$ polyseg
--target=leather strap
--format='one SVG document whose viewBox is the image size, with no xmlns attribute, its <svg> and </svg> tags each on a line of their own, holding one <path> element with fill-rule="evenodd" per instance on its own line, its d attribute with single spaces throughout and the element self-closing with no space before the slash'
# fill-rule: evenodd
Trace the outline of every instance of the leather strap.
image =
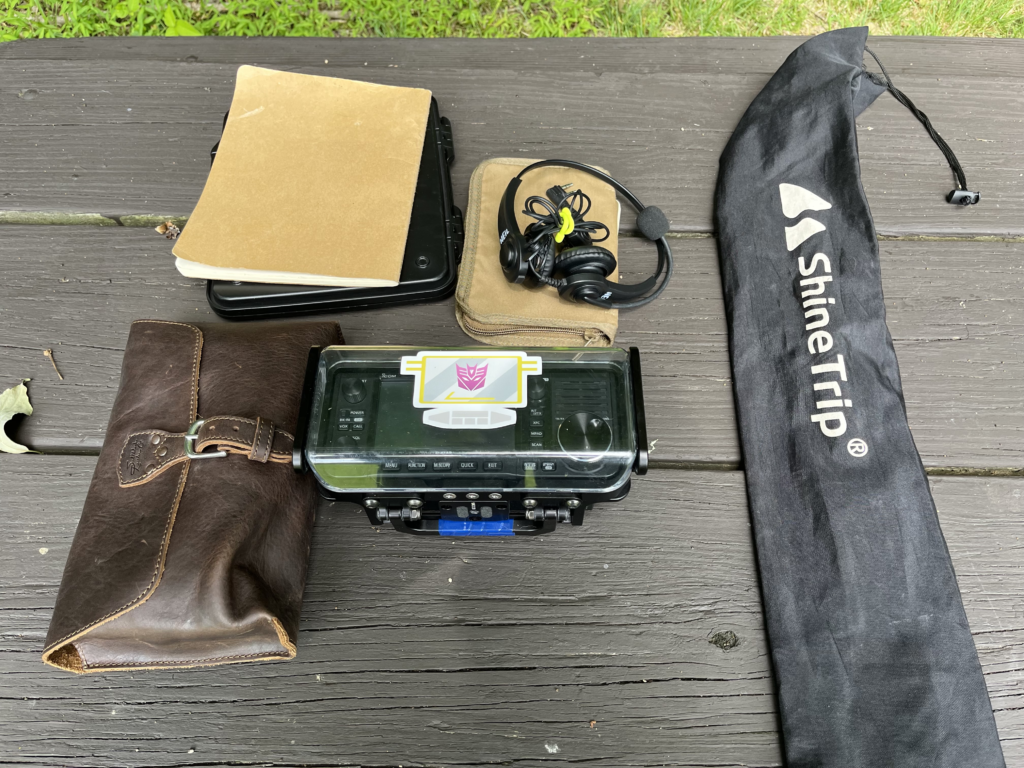
<svg viewBox="0 0 1024 768">
<path fill-rule="evenodd" d="M 294 436 L 275 427 L 271 422 L 261 418 L 253 419 L 231 416 L 217 416 L 206 419 L 199 431 L 194 446 L 196 453 L 212 447 L 230 454 L 244 455 L 251 460 L 263 463 L 291 463 Z M 118 467 L 119 484 L 122 488 L 143 484 L 175 465 L 188 459 L 185 450 L 185 433 L 172 433 L 161 430 L 147 430 L 129 434 L 121 450 Z"/>
</svg>

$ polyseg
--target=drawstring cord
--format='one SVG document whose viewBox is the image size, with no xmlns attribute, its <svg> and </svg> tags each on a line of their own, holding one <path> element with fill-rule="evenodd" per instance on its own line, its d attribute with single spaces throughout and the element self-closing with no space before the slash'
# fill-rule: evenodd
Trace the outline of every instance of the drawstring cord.
<svg viewBox="0 0 1024 768">
<path fill-rule="evenodd" d="M 981 193 L 968 191 L 965 173 L 954 152 L 935 129 L 927 115 L 917 108 L 911 100 L 901 91 L 895 87 L 885 67 L 874 52 L 865 47 L 865 51 L 870 54 L 880 68 L 888 91 L 920 121 L 933 141 L 943 154 L 956 179 L 957 188 L 949 192 L 946 198 L 947 202 L 964 206 L 979 203 Z M 878 85 L 883 84 L 877 76 L 873 73 L 867 72 Z"/>
</svg>

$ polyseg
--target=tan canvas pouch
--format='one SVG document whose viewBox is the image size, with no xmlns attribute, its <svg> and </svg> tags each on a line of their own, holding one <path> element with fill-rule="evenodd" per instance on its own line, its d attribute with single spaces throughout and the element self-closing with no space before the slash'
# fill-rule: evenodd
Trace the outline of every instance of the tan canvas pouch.
<svg viewBox="0 0 1024 768">
<path fill-rule="evenodd" d="M 545 286 L 532 288 L 507 282 L 500 267 L 497 231 L 497 215 L 500 199 L 509 182 L 525 167 L 536 161 L 519 158 L 496 158 L 482 162 L 472 173 L 466 217 L 466 237 L 456 296 L 456 316 L 461 327 L 471 337 L 487 344 L 535 346 L 611 346 L 617 331 L 618 312 L 562 299 L 554 288 Z M 527 174 L 517 196 L 517 209 L 520 228 L 524 230 L 532 220 L 521 213 L 523 203 L 530 194 L 544 196 L 546 189 L 556 185 L 574 184 L 573 189 L 581 188 L 592 200 L 592 207 L 586 218 L 608 224 L 610 237 L 600 245 L 617 255 L 619 207 L 614 190 L 604 182 L 577 170 L 557 167 L 546 167 Z M 617 270 L 608 278 L 617 281 Z"/>
</svg>

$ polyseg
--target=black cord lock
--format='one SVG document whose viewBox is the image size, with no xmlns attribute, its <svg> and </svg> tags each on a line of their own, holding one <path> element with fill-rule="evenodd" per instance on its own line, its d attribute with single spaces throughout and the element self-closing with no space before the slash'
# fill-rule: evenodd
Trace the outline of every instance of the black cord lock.
<svg viewBox="0 0 1024 768">
<path fill-rule="evenodd" d="M 947 203 L 965 206 L 977 204 L 980 200 L 980 193 L 967 190 L 954 189 L 949 192 L 946 198 Z"/>
</svg>

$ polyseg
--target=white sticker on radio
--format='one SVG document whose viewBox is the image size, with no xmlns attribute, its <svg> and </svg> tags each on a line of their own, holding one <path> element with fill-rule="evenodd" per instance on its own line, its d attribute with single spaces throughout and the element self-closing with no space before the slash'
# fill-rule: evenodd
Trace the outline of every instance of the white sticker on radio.
<svg viewBox="0 0 1024 768">
<path fill-rule="evenodd" d="M 400 373 L 415 377 L 413 406 L 429 410 L 424 413 L 423 423 L 443 429 L 496 429 L 516 423 L 516 409 L 527 405 L 527 380 L 529 376 L 542 374 L 542 358 L 519 351 L 420 351 L 416 356 L 402 356 Z"/>
</svg>

